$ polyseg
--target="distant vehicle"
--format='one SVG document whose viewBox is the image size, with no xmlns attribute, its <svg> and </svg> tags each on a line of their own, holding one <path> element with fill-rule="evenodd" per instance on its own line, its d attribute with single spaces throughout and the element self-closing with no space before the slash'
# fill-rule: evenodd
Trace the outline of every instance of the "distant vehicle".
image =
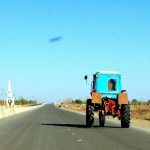
<svg viewBox="0 0 150 150">
<path fill-rule="evenodd" d="M 86 124 L 88 127 L 92 127 L 94 123 L 94 111 L 98 111 L 99 113 L 99 125 L 102 127 L 104 127 L 105 123 L 105 116 L 109 115 L 114 117 L 118 117 L 119 120 L 121 120 L 121 127 L 124 128 L 129 128 L 130 124 L 130 107 L 126 90 L 123 90 L 121 84 L 121 74 L 117 72 L 109 71 L 100 71 L 102 72 L 98 72 L 93 75 L 93 78 L 91 90 L 91 99 L 89 99 L 87 100 L 86 109 Z M 84 77 L 86 81 L 88 77 L 87 75 Z"/>
</svg>

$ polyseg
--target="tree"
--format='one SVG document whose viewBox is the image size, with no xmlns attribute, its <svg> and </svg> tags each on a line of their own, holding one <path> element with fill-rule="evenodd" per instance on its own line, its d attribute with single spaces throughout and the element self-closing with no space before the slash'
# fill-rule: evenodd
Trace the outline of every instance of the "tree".
<svg viewBox="0 0 150 150">
<path fill-rule="evenodd" d="M 138 102 L 138 100 L 137 99 L 133 99 L 131 103 L 133 104 L 137 104 Z"/>
<path fill-rule="evenodd" d="M 0 105 L 4 105 L 4 100 L 0 100 Z"/>
<path fill-rule="evenodd" d="M 18 103 L 21 105 L 25 105 L 29 103 L 28 102 L 25 98 L 21 97 L 18 99 Z"/>
<path fill-rule="evenodd" d="M 66 100 L 65 98 L 65 103 L 74 103 L 74 100 L 71 98 L 67 98 Z"/>
<path fill-rule="evenodd" d="M 150 100 L 149 101 L 148 99 L 147 104 L 150 105 Z"/>
<path fill-rule="evenodd" d="M 76 103 L 81 105 L 82 104 L 82 100 L 78 99 L 76 99 L 75 102 Z"/>
</svg>

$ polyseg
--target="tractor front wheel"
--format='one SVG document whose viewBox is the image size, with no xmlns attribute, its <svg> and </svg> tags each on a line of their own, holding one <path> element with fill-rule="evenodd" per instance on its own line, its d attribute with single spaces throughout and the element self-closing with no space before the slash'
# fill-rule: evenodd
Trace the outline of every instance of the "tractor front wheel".
<svg viewBox="0 0 150 150">
<path fill-rule="evenodd" d="M 87 101 L 86 110 L 86 126 L 88 127 L 92 127 L 94 123 L 94 106 L 90 103 L 88 102 L 90 101 Z"/>
<path fill-rule="evenodd" d="M 129 128 L 130 124 L 130 116 L 131 118 L 130 111 L 130 105 L 128 104 L 122 104 L 121 106 L 121 110 L 123 114 L 121 120 L 121 127 L 124 128 Z"/>
</svg>

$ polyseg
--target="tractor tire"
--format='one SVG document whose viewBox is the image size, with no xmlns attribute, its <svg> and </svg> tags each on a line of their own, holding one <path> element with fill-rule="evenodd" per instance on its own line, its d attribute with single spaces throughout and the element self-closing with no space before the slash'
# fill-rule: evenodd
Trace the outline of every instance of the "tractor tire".
<svg viewBox="0 0 150 150">
<path fill-rule="evenodd" d="M 101 111 L 99 114 L 99 125 L 100 127 L 104 127 L 105 123 L 105 116 Z"/>
<path fill-rule="evenodd" d="M 94 123 L 94 106 L 91 104 L 87 102 L 86 109 L 86 126 L 88 127 L 92 127 Z"/>
<path fill-rule="evenodd" d="M 130 124 L 131 114 L 130 109 L 130 105 L 128 104 L 122 104 L 121 106 L 121 110 L 123 113 L 123 115 L 121 119 L 121 127 L 124 128 L 129 128 Z"/>
</svg>

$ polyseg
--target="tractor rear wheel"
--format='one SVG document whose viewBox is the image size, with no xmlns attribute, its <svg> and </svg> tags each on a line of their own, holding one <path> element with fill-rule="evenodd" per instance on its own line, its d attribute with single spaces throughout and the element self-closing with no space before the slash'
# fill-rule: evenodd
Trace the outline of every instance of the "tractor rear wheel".
<svg viewBox="0 0 150 150">
<path fill-rule="evenodd" d="M 87 100 L 86 111 L 86 126 L 88 127 L 92 127 L 94 123 L 94 107 L 90 102 L 89 104 L 89 100 Z"/>
<path fill-rule="evenodd" d="M 105 116 L 102 110 L 100 113 L 99 111 L 99 123 L 100 127 L 104 127 L 105 123 Z"/>
<path fill-rule="evenodd" d="M 130 116 L 131 118 L 130 111 L 130 105 L 128 104 L 122 104 L 121 106 L 121 110 L 123 114 L 122 118 L 121 119 L 121 127 L 124 128 L 129 128 L 130 124 Z"/>
</svg>

